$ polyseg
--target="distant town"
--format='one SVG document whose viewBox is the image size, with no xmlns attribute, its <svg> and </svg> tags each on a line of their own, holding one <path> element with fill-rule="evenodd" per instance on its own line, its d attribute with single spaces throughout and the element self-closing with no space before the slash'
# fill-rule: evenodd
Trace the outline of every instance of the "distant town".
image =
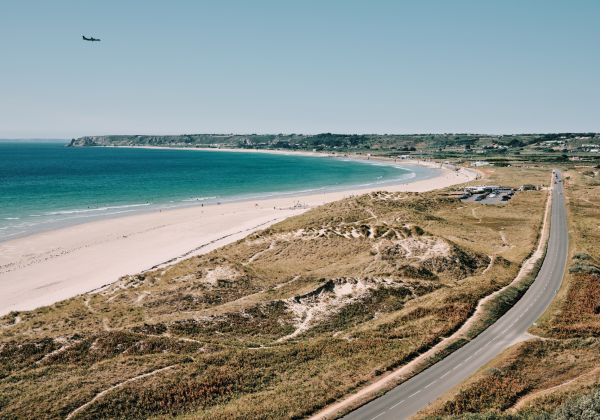
<svg viewBox="0 0 600 420">
<path fill-rule="evenodd" d="M 512 134 L 508 135 L 452 134 L 341 134 L 323 133 L 314 135 L 293 134 L 198 134 L 160 136 L 136 135 L 89 136 L 71 140 L 70 146 L 150 146 L 232 148 L 311 151 L 317 152 L 365 154 L 406 159 L 410 158 L 447 160 L 457 163 L 469 162 L 471 166 L 506 166 L 521 162 L 565 162 L 569 161 L 600 162 L 600 133 Z"/>
</svg>

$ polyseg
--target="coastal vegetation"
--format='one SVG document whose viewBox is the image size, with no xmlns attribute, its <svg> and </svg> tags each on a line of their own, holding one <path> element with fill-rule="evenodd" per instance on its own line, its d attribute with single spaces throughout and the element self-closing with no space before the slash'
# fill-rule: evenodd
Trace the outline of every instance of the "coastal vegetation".
<svg viewBox="0 0 600 420">
<path fill-rule="evenodd" d="M 546 194 L 545 190 L 523 191 L 502 207 L 461 202 L 452 190 L 420 194 L 376 192 L 325 205 L 289 219 L 221 249 L 168 266 L 124 278 L 102 289 L 32 311 L 9 314 L 0 319 L 0 411 L 2 417 L 25 417 L 45 412 L 48 417 L 124 417 L 173 416 L 201 418 L 261 417 L 265 418 L 298 417 L 308 415 L 385 373 L 403 365 L 457 330 L 473 312 L 480 299 L 510 283 L 537 240 Z M 537 185 L 547 182 L 549 171 L 544 168 L 515 169 L 487 168 L 488 181 L 518 187 L 524 180 Z"/>
<path fill-rule="evenodd" d="M 568 266 L 559 294 L 543 317 L 530 329 L 531 339 L 511 348 L 453 393 L 442 399 L 425 412 L 425 416 L 440 417 L 489 418 L 472 416 L 468 412 L 491 418 L 580 418 L 565 416 L 578 408 L 584 400 L 590 404 L 587 418 L 597 418 L 600 414 L 600 406 L 596 400 L 600 389 L 600 282 L 600 234 L 597 229 L 600 215 L 600 183 L 593 172 L 589 176 L 590 168 L 572 168 L 565 172 L 565 185 L 570 235 L 570 249 Z"/>
<path fill-rule="evenodd" d="M 430 158 L 457 161 L 485 161 L 500 166 L 505 166 L 529 162 L 537 162 L 558 163 L 572 160 L 583 161 L 600 162 L 600 133 L 519 134 L 501 135 L 467 134 L 417 134 L 409 135 L 383 134 L 344 134 L 322 133 L 314 135 L 292 134 L 196 134 L 172 136 L 132 135 L 97 136 L 82 137 L 71 141 L 70 146 L 152 146 L 193 148 L 198 147 L 230 147 L 251 149 L 315 151 L 333 153 L 344 153 L 371 154 L 392 157 L 400 156 L 422 158 Z"/>
</svg>

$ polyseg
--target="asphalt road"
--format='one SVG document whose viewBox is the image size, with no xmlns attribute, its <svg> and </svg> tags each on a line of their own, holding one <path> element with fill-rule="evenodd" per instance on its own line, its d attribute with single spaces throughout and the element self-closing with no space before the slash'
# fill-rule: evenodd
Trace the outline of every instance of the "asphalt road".
<svg viewBox="0 0 600 420">
<path fill-rule="evenodd" d="M 495 323 L 470 342 L 444 359 L 376 399 L 348 414 L 344 419 L 407 419 L 454 387 L 462 382 L 520 338 L 527 330 L 544 312 L 555 296 L 561 284 L 565 268 L 568 249 L 568 233 L 562 181 L 551 185 L 554 189 L 551 206 L 551 216 L 550 233 L 546 257 L 535 281 L 521 299 Z"/>
</svg>

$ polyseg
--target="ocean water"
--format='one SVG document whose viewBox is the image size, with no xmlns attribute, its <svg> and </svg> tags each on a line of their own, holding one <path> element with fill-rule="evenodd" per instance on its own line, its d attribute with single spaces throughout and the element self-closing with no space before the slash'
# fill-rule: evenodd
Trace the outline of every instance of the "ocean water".
<svg viewBox="0 0 600 420">
<path fill-rule="evenodd" d="M 408 180 L 433 176 L 432 171 L 424 168 L 408 169 L 391 166 L 332 158 L 212 151 L 117 148 L 67 148 L 63 142 L 19 142 L 1 141 L 0 146 L 0 242 L 35 232 L 105 217 L 111 217 L 164 208 L 221 202 L 305 191 L 315 191 L 340 188 L 349 185 L 382 184 L 401 179 Z"/>
</svg>

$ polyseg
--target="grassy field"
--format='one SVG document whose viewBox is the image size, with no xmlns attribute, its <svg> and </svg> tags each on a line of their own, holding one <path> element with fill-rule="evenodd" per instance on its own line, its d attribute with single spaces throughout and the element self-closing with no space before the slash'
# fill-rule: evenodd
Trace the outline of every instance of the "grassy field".
<svg viewBox="0 0 600 420">
<path fill-rule="evenodd" d="M 448 191 L 419 194 L 378 192 L 322 206 L 206 255 L 191 258 L 166 268 L 129 276 L 101 290 L 29 312 L 12 313 L 0 319 L 0 417 L 83 417 L 144 418 L 151 416 L 174 416 L 200 418 L 273 418 L 305 416 L 408 361 L 460 327 L 473 311 L 481 298 L 510 283 L 537 240 L 546 194 L 545 190 L 518 193 L 505 207 L 461 203 Z M 485 182 L 516 186 L 526 182 L 541 185 L 549 180 L 547 168 L 490 168 Z"/>
<path fill-rule="evenodd" d="M 566 409 L 577 403 L 577 398 L 588 398 L 590 404 L 600 387 L 600 267 L 600 180 L 590 168 L 571 168 L 565 173 L 570 239 L 570 251 L 568 268 L 559 294 L 547 312 L 529 332 L 539 337 L 515 346 L 507 351 L 474 377 L 446 398 L 440 401 L 425 414 L 433 416 L 463 416 L 467 413 L 487 413 L 496 416 L 510 416 L 514 418 L 541 418 L 553 416 L 560 418 Z M 594 416 L 600 416 L 600 403 L 595 406 Z"/>
</svg>

